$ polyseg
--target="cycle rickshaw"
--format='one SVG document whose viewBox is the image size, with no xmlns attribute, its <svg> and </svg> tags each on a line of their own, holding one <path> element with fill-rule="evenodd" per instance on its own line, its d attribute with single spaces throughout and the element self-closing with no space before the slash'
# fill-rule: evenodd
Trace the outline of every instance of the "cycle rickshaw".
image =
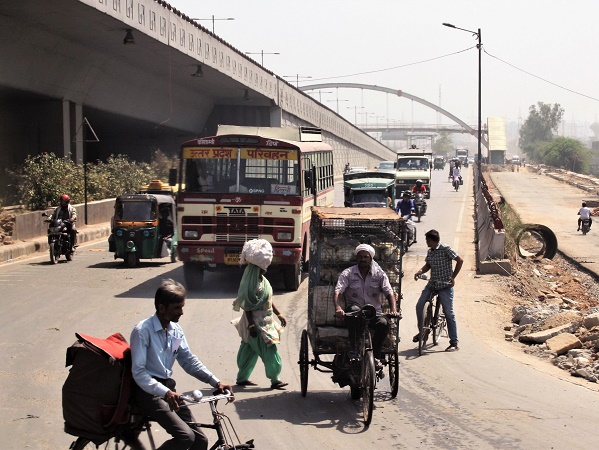
<svg viewBox="0 0 599 450">
<path fill-rule="evenodd" d="M 301 332 L 299 362 L 302 397 L 307 395 L 309 366 L 322 373 L 331 373 L 333 381 L 341 387 L 349 386 L 352 399 L 361 401 L 365 425 L 369 425 L 372 419 L 374 391 L 377 382 L 385 376 L 384 369 L 388 370 L 392 399 L 397 395 L 399 384 L 399 361 L 398 352 L 401 297 L 402 253 L 401 237 L 405 221 L 391 210 L 384 208 L 336 208 L 312 207 L 311 230 L 308 309 L 308 327 Z M 339 274 L 346 268 L 356 264 L 354 253 L 355 246 L 365 242 L 375 249 L 375 260 L 386 273 L 397 296 L 397 317 L 389 316 L 390 330 L 383 346 L 381 357 L 382 369 L 375 369 L 370 333 L 366 324 L 376 311 L 372 305 L 366 305 L 359 311 L 357 320 L 363 321 L 361 336 L 357 345 L 357 355 L 349 353 L 349 335 L 343 319 L 335 317 L 334 290 Z M 383 312 L 390 310 L 387 301 L 382 294 Z M 313 359 L 309 358 L 309 347 L 313 348 Z M 344 307 L 344 298 L 339 301 Z"/>
</svg>

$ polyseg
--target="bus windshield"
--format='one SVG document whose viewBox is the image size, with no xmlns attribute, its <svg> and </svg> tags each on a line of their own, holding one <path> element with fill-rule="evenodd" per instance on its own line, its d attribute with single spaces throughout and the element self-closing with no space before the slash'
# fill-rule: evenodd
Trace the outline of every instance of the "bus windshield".
<svg viewBox="0 0 599 450">
<path fill-rule="evenodd" d="M 297 195 L 300 193 L 298 150 L 268 149 L 197 149 L 186 148 L 184 152 L 184 172 L 185 188 L 186 192 L 233 193 Z"/>
</svg>

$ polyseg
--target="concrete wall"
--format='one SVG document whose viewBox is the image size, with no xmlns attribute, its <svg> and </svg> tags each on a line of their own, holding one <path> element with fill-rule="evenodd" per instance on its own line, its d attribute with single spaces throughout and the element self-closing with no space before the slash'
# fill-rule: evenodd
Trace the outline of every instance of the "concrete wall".
<svg viewBox="0 0 599 450">
<path fill-rule="evenodd" d="M 28 213 L 17 215 L 15 219 L 15 225 L 13 231 L 13 240 L 27 240 L 39 237 L 47 234 L 47 224 L 43 222 L 45 218 L 41 216 L 42 210 Z M 92 225 L 106 223 L 110 222 L 113 216 L 115 199 L 106 199 L 95 202 L 89 202 L 87 206 L 88 225 Z M 77 229 L 85 228 L 85 204 L 74 205 L 77 209 L 78 220 L 77 223 Z M 48 209 L 48 214 L 52 213 L 55 209 Z"/>
</svg>

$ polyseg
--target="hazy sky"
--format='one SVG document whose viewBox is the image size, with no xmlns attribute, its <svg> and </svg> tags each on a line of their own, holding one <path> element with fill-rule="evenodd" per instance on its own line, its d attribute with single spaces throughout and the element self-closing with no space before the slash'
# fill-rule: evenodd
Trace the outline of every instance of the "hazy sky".
<svg viewBox="0 0 599 450">
<path fill-rule="evenodd" d="M 443 21 L 474 31 L 481 27 L 483 44 L 482 65 L 482 116 L 504 116 L 508 122 L 527 119 L 529 106 L 538 102 L 559 103 L 565 110 L 565 121 L 578 123 L 578 133 L 587 133 L 588 125 L 599 120 L 599 84 L 597 45 L 599 41 L 599 1 L 595 0 L 368 0 L 304 0 L 300 1 L 260 0 L 253 2 L 238 0 L 170 0 L 171 5 L 193 18 L 235 18 L 234 22 L 215 20 L 215 33 L 242 52 L 264 52 L 264 66 L 278 75 L 300 76 L 300 85 L 325 82 L 351 82 L 377 85 L 405 91 L 441 106 L 469 124 L 475 125 L 477 121 L 478 52 L 475 38 L 470 33 L 442 26 Z M 436 112 L 408 100 L 373 92 L 328 89 L 320 94 L 323 102 L 336 111 L 339 98 L 339 112 L 349 120 L 370 123 L 391 121 L 451 124 L 448 118 L 439 119 Z M 199 22 L 208 29 L 212 29 L 212 21 Z M 249 55 L 259 62 L 261 55 Z M 566 135 L 574 130 L 563 129 Z"/>
</svg>

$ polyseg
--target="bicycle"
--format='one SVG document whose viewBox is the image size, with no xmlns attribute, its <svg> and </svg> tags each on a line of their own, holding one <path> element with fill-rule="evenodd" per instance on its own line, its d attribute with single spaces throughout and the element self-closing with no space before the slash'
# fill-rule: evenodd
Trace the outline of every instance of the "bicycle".
<svg viewBox="0 0 599 450">
<path fill-rule="evenodd" d="M 208 424 L 193 422 L 188 424 L 201 428 L 212 429 L 216 431 L 218 439 L 209 450 L 234 450 L 255 449 L 253 439 L 242 444 L 229 417 L 218 411 L 217 404 L 219 400 L 227 400 L 228 404 L 234 397 L 232 393 L 226 390 L 224 394 L 215 394 L 205 398 L 199 389 L 180 395 L 186 405 L 194 405 L 204 403 L 209 403 L 213 419 L 212 423 Z M 70 445 L 69 450 L 99 449 L 98 448 L 121 450 L 145 450 L 145 446 L 137 439 L 141 433 L 146 432 L 152 450 L 157 450 L 151 430 L 150 418 L 146 416 L 136 416 L 132 414 L 130 422 L 117 429 L 113 436 L 100 444 L 96 444 L 89 439 L 80 436 Z"/>
<path fill-rule="evenodd" d="M 420 332 L 418 344 L 419 357 L 424 353 L 426 344 L 431 333 L 432 333 L 432 338 L 433 346 L 437 345 L 439 338 L 445 330 L 447 324 L 445 316 L 442 311 L 442 306 L 438 298 L 438 290 L 433 289 L 429 298 L 424 304 L 422 312 L 421 321 L 419 325 Z M 417 278 L 424 280 L 428 280 L 427 276 L 423 274 Z"/>
</svg>

